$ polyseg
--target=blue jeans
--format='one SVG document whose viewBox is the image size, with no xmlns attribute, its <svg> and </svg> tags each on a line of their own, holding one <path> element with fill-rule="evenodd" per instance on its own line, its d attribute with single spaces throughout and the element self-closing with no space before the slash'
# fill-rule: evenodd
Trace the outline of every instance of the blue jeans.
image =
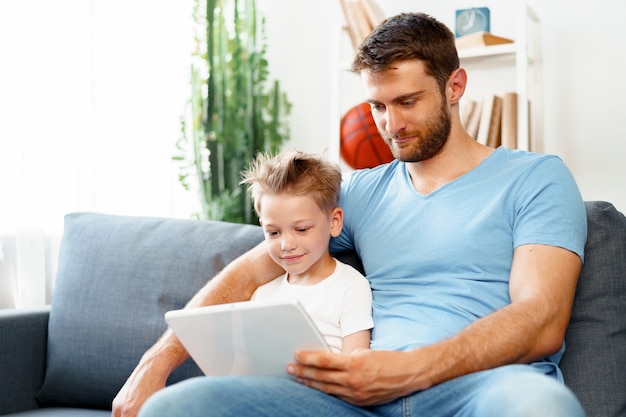
<svg viewBox="0 0 626 417">
<path fill-rule="evenodd" d="M 366 416 L 371 417 L 472 417 L 584 417 L 585 413 L 573 393 L 562 383 L 526 365 L 511 365 L 491 370 L 467 375 L 383 405 L 367 407 L 357 407 L 334 397 L 297 383 L 287 378 L 251 377 L 202 377 L 186 380 L 162 390 L 149 399 L 140 412 L 139 417 L 206 417 L 210 416 L 229 417 L 263 416 L 274 417 Z"/>
</svg>

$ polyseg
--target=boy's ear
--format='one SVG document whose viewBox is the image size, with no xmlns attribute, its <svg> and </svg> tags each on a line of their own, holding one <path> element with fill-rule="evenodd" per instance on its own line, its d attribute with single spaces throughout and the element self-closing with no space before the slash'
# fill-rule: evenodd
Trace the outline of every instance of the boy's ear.
<svg viewBox="0 0 626 417">
<path fill-rule="evenodd" d="M 332 210 L 330 216 L 331 228 L 330 232 L 332 237 L 338 237 L 341 232 L 343 224 L 343 211 L 341 207 L 337 207 Z"/>
</svg>

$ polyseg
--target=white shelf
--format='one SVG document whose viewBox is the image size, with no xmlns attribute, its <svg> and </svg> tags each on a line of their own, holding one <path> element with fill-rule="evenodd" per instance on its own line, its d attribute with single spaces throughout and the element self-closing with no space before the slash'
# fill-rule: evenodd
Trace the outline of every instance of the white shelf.
<svg viewBox="0 0 626 417">
<path fill-rule="evenodd" d="M 469 61 L 476 59 L 481 59 L 485 57 L 500 55 L 507 55 L 514 59 L 517 49 L 517 45 L 514 43 L 496 45 L 465 48 L 458 48 L 458 54 L 460 60 Z"/>
<path fill-rule="evenodd" d="M 543 119 L 541 57 L 541 45 L 539 16 L 522 0 L 518 1 L 515 43 L 465 48 L 459 48 L 458 53 L 461 64 L 467 70 L 470 77 L 480 71 L 484 71 L 486 67 L 502 67 L 513 68 L 515 73 L 515 82 L 507 91 L 515 91 L 518 97 L 517 114 L 517 149 L 532 150 L 532 143 L 541 141 Z"/>
</svg>

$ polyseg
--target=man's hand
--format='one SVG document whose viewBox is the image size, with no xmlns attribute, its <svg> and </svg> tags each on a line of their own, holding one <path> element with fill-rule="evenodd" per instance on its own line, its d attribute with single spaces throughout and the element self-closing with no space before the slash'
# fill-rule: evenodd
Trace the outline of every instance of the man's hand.
<svg viewBox="0 0 626 417">
<path fill-rule="evenodd" d="M 297 352 L 295 356 L 296 362 L 288 366 L 288 372 L 296 377 L 298 382 L 335 396 L 353 404 L 361 406 L 381 404 L 389 402 L 398 398 L 429 387 L 430 384 L 425 376 L 427 372 L 420 372 L 419 368 L 424 367 L 423 371 L 427 371 L 428 363 L 423 361 L 420 365 L 419 358 L 423 356 L 420 350 L 415 350 L 410 352 L 382 351 L 359 349 L 348 355 L 316 351 L 305 351 Z"/>
</svg>

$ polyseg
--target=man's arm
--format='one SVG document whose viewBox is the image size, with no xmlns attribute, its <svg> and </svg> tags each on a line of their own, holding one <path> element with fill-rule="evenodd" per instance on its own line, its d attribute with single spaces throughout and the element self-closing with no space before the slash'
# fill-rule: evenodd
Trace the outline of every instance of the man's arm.
<svg viewBox="0 0 626 417">
<path fill-rule="evenodd" d="M 582 264 L 578 255 L 565 249 L 543 245 L 522 245 L 515 250 L 509 285 L 511 304 L 504 308 L 475 322 L 464 331 L 448 341 L 461 348 L 457 360 L 460 366 L 457 372 L 453 371 L 451 377 L 510 363 L 528 363 L 539 360 L 557 352 L 561 347 L 570 317 L 578 278 Z"/>
<path fill-rule="evenodd" d="M 135 417 L 143 404 L 152 394 L 164 387 L 170 374 L 187 359 L 189 355 L 171 330 L 167 330 L 157 343 L 144 354 L 137 366 L 113 401 L 112 417 Z M 261 243 L 231 263 L 214 278 L 207 283 L 188 303 L 186 307 L 193 307 L 239 301 L 248 300 L 256 288 L 284 272 L 268 255 L 264 242 Z"/>
<path fill-rule="evenodd" d="M 361 350 L 351 355 L 342 355 L 319 352 L 298 352 L 296 356 L 297 363 L 290 365 L 289 370 L 301 382 L 359 405 L 381 404 L 469 373 L 513 363 L 526 363 L 538 360 L 556 352 L 561 346 L 570 316 L 576 286 L 582 263 L 577 255 L 565 249 L 542 245 L 523 245 L 515 250 L 510 280 L 511 304 L 476 321 L 455 336 L 432 345 L 406 352 Z"/>
</svg>

